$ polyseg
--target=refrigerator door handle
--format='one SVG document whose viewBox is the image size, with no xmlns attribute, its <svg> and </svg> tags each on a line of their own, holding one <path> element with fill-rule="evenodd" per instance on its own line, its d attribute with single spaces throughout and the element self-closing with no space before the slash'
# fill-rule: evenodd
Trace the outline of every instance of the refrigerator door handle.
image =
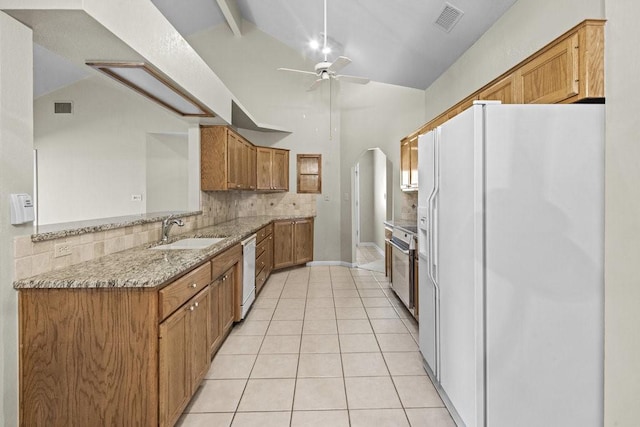
<svg viewBox="0 0 640 427">
<path fill-rule="evenodd" d="M 434 187 L 433 196 L 431 200 L 429 217 L 430 217 L 430 258 L 429 263 L 430 277 L 434 285 L 435 301 L 435 360 L 436 368 L 434 373 L 438 381 L 441 381 L 440 374 L 441 361 L 440 350 L 441 346 L 440 339 L 440 289 L 437 277 L 437 236 L 438 223 L 437 218 L 437 198 L 439 191 L 439 146 L 441 131 L 440 126 L 435 130 L 434 147 Z"/>
</svg>

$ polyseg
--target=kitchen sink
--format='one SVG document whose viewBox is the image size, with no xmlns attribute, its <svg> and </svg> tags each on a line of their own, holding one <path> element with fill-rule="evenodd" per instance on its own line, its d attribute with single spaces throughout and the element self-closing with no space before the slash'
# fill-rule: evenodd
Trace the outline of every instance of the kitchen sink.
<svg viewBox="0 0 640 427">
<path fill-rule="evenodd" d="M 186 250 L 190 249 L 193 250 L 204 249 L 217 243 L 221 241 L 225 240 L 225 238 L 187 238 L 168 244 L 155 246 L 149 249 L 158 250 Z"/>
</svg>

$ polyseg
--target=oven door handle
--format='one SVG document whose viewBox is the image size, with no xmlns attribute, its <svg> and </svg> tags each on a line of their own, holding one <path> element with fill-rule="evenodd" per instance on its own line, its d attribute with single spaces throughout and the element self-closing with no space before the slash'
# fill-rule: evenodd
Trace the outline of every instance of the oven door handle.
<svg viewBox="0 0 640 427">
<path fill-rule="evenodd" d="M 405 255 L 409 256 L 410 254 L 410 250 L 405 250 L 399 246 L 391 240 L 388 240 L 391 245 L 394 248 L 400 251 Z"/>
</svg>

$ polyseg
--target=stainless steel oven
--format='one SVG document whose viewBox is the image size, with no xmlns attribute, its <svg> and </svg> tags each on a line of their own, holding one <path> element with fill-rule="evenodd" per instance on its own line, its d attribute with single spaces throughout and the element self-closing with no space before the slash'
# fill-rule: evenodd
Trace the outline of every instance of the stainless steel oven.
<svg viewBox="0 0 640 427">
<path fill-rule="evenodd" d="M 392 288 L 398 297 L 412 314 L 415 304 L 414 285 L 414 271 L 415 245 L 414 234 L 398 228 L 394 228 L 393 234 L 389 242 L 392 247 L 392 277 L 391 284 Z"/>
</svg>

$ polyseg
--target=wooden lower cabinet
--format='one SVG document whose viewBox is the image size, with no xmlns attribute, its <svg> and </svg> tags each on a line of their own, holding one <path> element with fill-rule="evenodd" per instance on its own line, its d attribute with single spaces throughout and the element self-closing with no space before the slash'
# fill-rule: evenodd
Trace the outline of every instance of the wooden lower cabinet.
<svg viewBox="0 0 640 427">
<path fill-rule="evenodd" d="M 210 358 L 208 340 L 209 286 L 181 307 L 167 319 L 160 324 L 159 331 L 159 400 L 160 426 L 171 426 L 175 424 L 209 368 Z"/>
<path fill-rule="evenodd" d="M 274 238 L 273 249 L 273 270 L 306 263 L 313 260 L 313 234 L 314 236 L 313 218 L 277 221 L 273 222 L 273 234 Z"/>
<path fill-rule="evenodd" d="M 20 426 L 71 426 L 116 425 L 173 426 L 188 403 L 210 366 L 211 358 L 231 329 L 239 309 L 239 286 L 242 279 L 242 250 L 239 243 L 161 288 L 27 289 L 19 290 L 20 364 Z"/>
</svg>

